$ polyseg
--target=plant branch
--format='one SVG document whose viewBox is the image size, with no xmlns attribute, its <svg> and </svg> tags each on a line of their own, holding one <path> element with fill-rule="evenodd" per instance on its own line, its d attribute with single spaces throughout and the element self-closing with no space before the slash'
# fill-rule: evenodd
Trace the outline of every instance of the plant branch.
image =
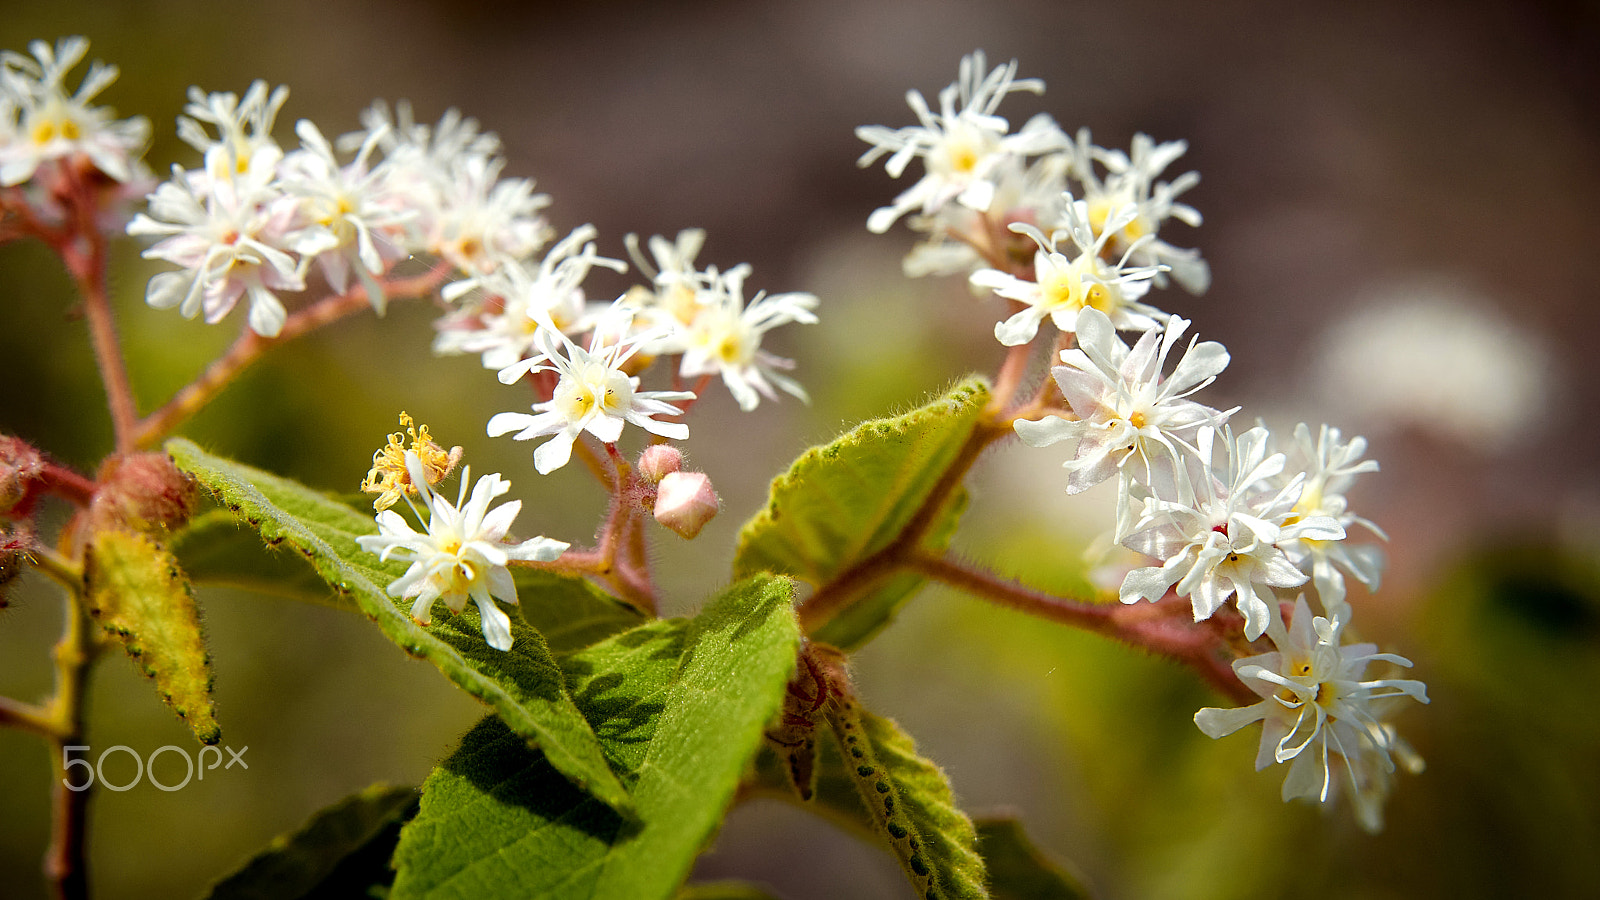
<svg viewBox="0 0 1600 900">
<path fill-rule="evenodd" d="M 289 315 L 277 337 L 264 337 L 247 328 L 226 352 L 209 366 L 195 381 L 181 389 L 162 407 L 138 423 L 133 442 L 141 450 L 154 446 L 218 395 L 244 370 L 272 348 L 362 310 L 369 305 L 365 288 L 356 284 L 346 293 L 326 297 Z M 385 291 L 391 300 L 423 295 L 435 289 L 449 272 L 448 264 L 440 262 L 422 275 L 385 283 Z"/>
<path fill-rule="evenodd" d="M 800 605 L 797 611 L 803 631 L 812 635 L 843 608 L 858 598 L 863 590 L 905 565 L 905 560 L 913 554 L 949 498 L 956 490 L 981 454 L 988 446 L 1011 432 L 1009 425 L 996 422 L 991 411 L 987 411 L 901 532 L 884 548 L 852 565 L 818 588 L 814 594 Z"/>
<path fill-rule="evenodd" d="M 1185 620 L 1188 610 L 1168 601 L 1130 605 L 1076 601 L 1048 594 L 932 554 L 916 552 L 905 561 L 908 567 L 930 578 L 1005 607 L 1090 631 L 1169 657 L 1194 668 L 1219 691 L 1238 702 L 1251 703 L 1260 699 L 1236 677 L 1227 657 L 1227 644 L 1210 628 Z"/>
<path fill-rule="evenodd" d="M 81 294 L 92 346 L 106 394 L 118 453 L 132 452 L 138 415 L 110 304 L 107 282 L 107 242 L 96 221 L 98 208 L 95 192 L 87 179 L 87 173 L 74 166 L 69 158 L 59 162 L 71 223 L 67 231 L 58 235 L 45 234 L 60 257 Z"/>
<path fill-rule="evenodd" d="M 81 586 L 68 592 L 63 635 L 54 652 L 57 674 L 56 693 L 48 708 L 54 729 L 50 742 L 55 779 L 52 785 L 52 839 L 45 858 L 45 871 L 60 899 L 77 900 L 88 897 L 87 840 L 87 812 L 91 789 L 73 790 L 68 787 L 71 779 L 65 767 L 65 747 L 85 744 L 85 690 L 90 669 L 99 651 L 84 603 Z"/>
</svg>

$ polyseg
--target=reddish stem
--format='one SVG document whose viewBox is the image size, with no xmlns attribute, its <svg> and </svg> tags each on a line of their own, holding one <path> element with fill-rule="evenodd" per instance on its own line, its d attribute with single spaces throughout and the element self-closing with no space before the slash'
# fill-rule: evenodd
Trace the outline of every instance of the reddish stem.
<svg viewBox="0 0 1600 900">
<path fill-rule="evenodd" d="M 1047 594 L 958 563 L 946 557 L 917 552 L 904 561 L 906 566 L 931 578 L 1006 607 L 1100 634 L 1177 660 L 1197 670 L 1222 693 L 1239 702 L 1252 703 L 1260 698 L 1237 678 L 1228 660 L 1231 656 L 1229 645 L 1212 628 L 1184 620 L 1189 610 L 1167 600 L 1153 604 L 1143 603 L 1131 605 L 1077 601 Z"/>
<path fill-rule="evenodd" d="M 138 423 L 133 442 L 140 448 L 148 448 L 159 442 L 213 399 L 245 369 L 272 348 L 366 308 L 369 304 L 365 289 L 358 285 L 345 293 L 326 297 L 289 315 L 278 337 L 266 338 L 246 328 L 226 352 L 209 366 L 195 381 L 181 389 L 162 407 Z M 419 296 L 434 290 L 450 271 L 449 264 L 441 262 L 422 275 L 386 283 L 385 290 L 391 300 Z"/>
</svg>

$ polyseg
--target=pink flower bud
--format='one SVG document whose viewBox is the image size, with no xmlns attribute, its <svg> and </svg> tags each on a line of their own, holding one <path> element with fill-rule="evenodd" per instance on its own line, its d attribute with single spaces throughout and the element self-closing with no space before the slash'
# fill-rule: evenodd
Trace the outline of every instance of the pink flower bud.
<svg viewBox="0 0 1600 900">
<path fill-rule="evenodd" d="M 640 456 L 638 462 L 638 469 L 641 477 L 651 484 L 659 484 L 667 474 L 679 472 L 681 468 L 682 456 L 679 450 L 667 444 L 656 444 L 647 448 Z"/>
<path fill-rule="evenodd" d="M 712 488 L 708 475 L 700 472 L 677 472 L 667 473 L 660 481 L 654 512 L 656 520 L 686 539 L 692 539 L 719 512 L 720 502 Z"/>
<path fill-rule="evenodd" d="M 20 439 L 7 435 L 0 434 L 0 515 L 10 512 L 27 497 L 31 482 L 40 477 L 44 469 L 43 457 L 36 449 Z"/>
<path fill-rule="evenodd" d="M 177 469 L 165 452 L 148 452 L 110 457 L 103 466 L 98 479 L 101 485 L 90 506 L 90 516 L 95 528 L 120 527 L 146 533 L 159 535 L 182 526 L 194 511 L 198 502 L 198 490 L 193 478 Z"/>
</svg>

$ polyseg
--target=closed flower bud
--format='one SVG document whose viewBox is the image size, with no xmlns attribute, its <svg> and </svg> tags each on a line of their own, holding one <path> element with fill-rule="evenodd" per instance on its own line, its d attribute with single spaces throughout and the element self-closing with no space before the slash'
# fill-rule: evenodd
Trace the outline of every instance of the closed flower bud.
<svg viewBox="0 0 1600 900">
<path fill-rule="evenodd" d="M 162 534 L 182 526 L 193 513 L 198 499 L 197 487 L 192 477 L 178 470 L 167 455 L 161 451 L 110 457 L 100 471 L 100 486 L 90 507 L 90 516 L 96 528 L 121 527 L 145 533 Z"/>
<path fill-rule="evenodd" d="M 652 484 L 660 484 L 664 477 L 681 469 L 682 453 L 674 447 L 664 444 L 657 444 L 649 447 L 639 456 L 638 467 L 640 477 Z"/>
<path fill-rule="evenodd" d="M 692 539 L 719 512 L 720 502 L 712 487 L 708 476 L 702 472 L 670 472 L 660 481 L 654 512 L 657 521 L 686 539 Z"/>
<path fill-rule="evenodd" d="M 44 467 L 44 461 L 39 451 L 20 439 L 9 435 L 0 435 L 0 516 L 9 513 L 27 496 L 30 483 L 39 477 Z"/>
</svg>

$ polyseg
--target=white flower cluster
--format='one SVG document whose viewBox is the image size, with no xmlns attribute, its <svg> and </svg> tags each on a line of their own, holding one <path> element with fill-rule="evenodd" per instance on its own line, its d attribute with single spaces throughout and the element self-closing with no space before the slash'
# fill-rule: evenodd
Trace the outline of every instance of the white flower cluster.
<svg viewBox="0 0 1600 900">
<path fill-rule="evenodd" d="M 512 433 L 519 441 L 554 435 L 535 451 L 535 467 L 544 474 L 564 466 L 579 433 L 587 432 L 605 444 L 614 444 L 630 422 L 656 435 L 678 440 L 688 437 L 686 425 L 655 420 L 682 414 L 672 403 L 696 399 L 694 390 L 641 391 L 639 372 L 659 358 L 676 357 L 673 382 L 719 376 L 743 410 L 754 410 L 762 396 L 775 400 L 779 389 L 805 400 L 805 390 L 782 373 L 794 364 L 761 349 L 763 336 L 771 329 L 790 322 L 815 323 L 816 298 L 808 293 L 758 294 L 747 302 L 743 293 L 750 266 L 696 269 L 695 259 L 705 239 L 702 230 L 685 230 L 672 242 L 658 236 L 647 242 L 653 262 L 645 258 L 634 235 L 627 238 L 632 257 L 652 283 L 633 287 L 608 305 L 587 302 L 581 281 L 596 266 L 622 271 L 627 264 L 597 255 L 594 228 L 585 224 L 551 248 L 541 261 L 511 260 L 495 271 L 453 283 L 443 291 L 447 300 L 465 300 L 463 307 L 442 318 L 434 346 L 437 353 L 474 353 L 507 384 L 546 372 L 557 376 L 547 401 L 534 404 L 533 414 L 509 412 L 496 415 L 488 424 L 491 436 Z M 587 350 L 574 340 L 589 334 Z"/>
<path fill-rule="evenodd" d="M 381 103 L 364 114 L 365 130 L 339 140 L 340 151 L 307 119 L 295 124 L 300 147 L 286 152 L 271 133 L 288 91 L 257 81 L 244 94 L 191 92 L 178 135 L 203 155 L 203 168 L 192 172 L 174 165 L 171 178 L 150 194 L 148 209 L 129 224 L 128 233 L 162 238 L 144 254 L 182 267 L 151 278 L 146 301 L 158 308 L 178 307 L 182 314 L 216 323 L 248 295 L 250 328 L 266 337 L 277 336 L 288 316 L 280 294 L 303 292 L 313 265 L 334 293 L 346 293 L 354 275 L 376 311 L 383 312 L 387 295 L 378 280 L 397 261 L 419 253 L 439 257 L 476 276 L 542 247 L 550 231 L 540 213 L 548 201 L 525 179 L 499 179 L 498 139 L 452 111 L 434 128 L 414 123 L 403 105 L 393 117 Z"/>
<path fill-rule="evenodd" d="M 45 163 L 82 157 L 111 181 L 124 184 L 142 181 L 148 174 L 140 159 L 149 140 L 149 122 L 141 117 L 117 120 L 109 109 L 89 105 L 92 99 L 117 79 L 117 68 L 95 61 L 75 92 L 69 94 L 65 84 L 66 75 L 84 59 L 89 42 L 80 36 L 59 40 L 54 47 L 43 41 L 33 41 L 29 47 L 32 57 L 8 51 L 0 53 L 0 186 L 11 187 L 35 180 Z"/>
<path fill-rule="evenodd" d="M 1008 301 L 1013 312 L 994 328 L 999 343 L 1014 348 L 1033 342 L 1047 318 L 1060 333 L 1060 365 L 1051 371 L 1065 409 L 1047 404 L 1042 418 L 1015 420 L 1015 432 L 1032 447 L 1074 440 L 1066 490 L 1073 494 L 1115 477 L 1118 495 L 1114 540 L 1156 561 L 1127 573 L 1119 593 L 1123 603 L 1187 597 L 1197 622 L 1209 619 L 1231 599 L 1242 616 L 1244 638 L 1272 640 L 1278 651 L 1236 662 L 1239 679 L 1267 699 L 1244 711 L 1202 710 L 1196 723 L 1214 737 L 1259 719 L 1268 723 L 1259 765 L 1294 760 L 1284 794 L 1329 800 L 1334 757 L 1349 778 L 1361 821 L 1374 829 L 1396 754 L 1411 767 L 1421 764 L 1380 718 L 1380 697 L 1403 695 L 1427 702 L 1420 681 L 1359 681 L 1368 662 L 1410 663 L 1362 644 L 1341 645 L 1352 610 L 1346 599 L 1346 575 L 1376 590 L 1383 562 L 1376 546 L 1346 543 L 1355 525 L 1382 537 L 1376 526 L 1350 512 L 1345 496 L 1358 475 L 1377 470 L 1360 436 L 1346 441 L 1337 429 L 1297 427 L 1291 446 L 1280 449 L 1263 426 L 1235 434 L 1227 420 L 1239 409 L 1219 410 L 1193 399 L 1227 367 L 1230 356 L 1219 342 L 1181 341 L 1189 322 L 1145 303 L 1146 293 L 1171 281 L 1196 294 L 1209 287 L 1209 271 L 1195 250 L 1175 248 L 1157 235 L 1168 218 L 1198 226 L 1200 214 L 1175 199 L 1199 180 L 1192 171 L 1168 183 L 1157 178 L 1186 148 L 1182 142 L 1157 143 L 1139 134 L 1128 154 L 1093 146 L 1086 130 L 1071 140 L 1041 113 L 1014 134 L 995 112 L 1005 94 L 1018 90 L 1043 91 L 1039 81 L 1017 81 L 1015 62 L 987 72 L 981 52 L 962 60 L 959 80 L 941 92 L 937 115 L 914 90 L 907 98 L 922 124 L 897 130 L 864 126 L 856 134 L 873 146 L 860 160 L 863 165 L 891 152 L 887 169 L 898 177 L 913 157 L 925 160 L 924 178 L 867 222 L 877 232 L 909 212 L 911 228 L 928 236 L 905 261 L 908 273 L 967 273 L 971 283 Z M 1323 613 L 1314 619 L 1302 590 L 1314 595 Z M 1130 348 L 1117 331 L 1138 333 Z"/>
</svg>

